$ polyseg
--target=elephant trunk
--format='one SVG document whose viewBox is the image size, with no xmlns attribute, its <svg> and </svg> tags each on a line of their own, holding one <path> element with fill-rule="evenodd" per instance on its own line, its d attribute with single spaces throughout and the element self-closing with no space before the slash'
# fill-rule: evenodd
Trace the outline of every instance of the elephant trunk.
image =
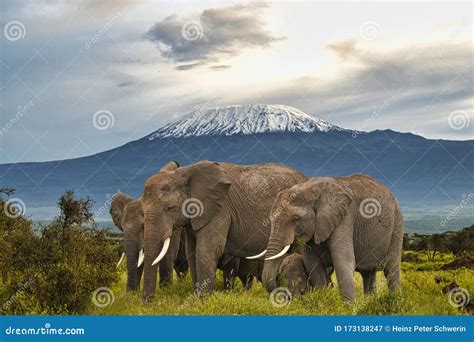
<svg viewBox="0 0 474 342">
<path fill-rule="evenodd" d="M 271 260 L 265 260 L 264 265 L 262 277 L 262 281 L 266 289 L 270 292 L 274 290 L 278 286 L 277 281 L 278 271 L 283 258 L 279 258 Z M 276 255 L 281 252 L 283 247 L 279 240 L 273 239 L 271 238 L 268 245 L 266 257 L 268 258 Z"/>
<path fill-rule="evenodd" d="M 145 214 L 144 237 L 144 248 L 145 252 L 144 269 L 144 287 L 143 298 L 146 302 L 153 298 L 156 288 L 158 263 L 153 264 L 155 260 L 164 247 L 165 240 L 171 236 L 172 230 L 166 228 L 164 224 L 159 220 L 152 218 L 148 220 Z"/>
</svg>

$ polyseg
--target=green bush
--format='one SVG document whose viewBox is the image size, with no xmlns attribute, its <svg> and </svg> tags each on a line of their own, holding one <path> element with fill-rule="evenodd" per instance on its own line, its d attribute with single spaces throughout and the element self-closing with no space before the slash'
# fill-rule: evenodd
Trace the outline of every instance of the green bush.
<svg viewBox="0 0 474 342">
<path fill-rule="evenodd" d="M 35 231 L 30 221 L 22 216 L 8 217 L 3 209 L 0 213 L 0 242 L 3 248 L 0 252 L 1 272 L 0 297 L 2 314 L 69 314 L 82 313 L 90 303 L 92 294 L 98 287 L 109 287 L 118 280 L 115 265 L 118 253 L 118 245 L 108 238 L 108 231 L 98 230 L 93 227 L 91 208 L 93 203 L 88 199 L 75 199 L 73 192 L 68 191 L 59 199 L 60 214 L 52 223 Z M 2 208 L 5 203 L 1 200 Z"/>
</svg>

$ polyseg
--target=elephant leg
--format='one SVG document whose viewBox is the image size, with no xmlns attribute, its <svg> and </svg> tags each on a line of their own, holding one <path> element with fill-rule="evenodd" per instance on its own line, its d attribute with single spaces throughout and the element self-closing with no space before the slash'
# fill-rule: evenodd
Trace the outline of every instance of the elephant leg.
<svg viewBox="0 0 474 342">
<path fill-rule="evenodd" d="M 219 259 L 223 254 L 230 225 L 230 217 L 224 209 L 219 212 L 214 220 L 196 232 L 196 260 L 197 282 L 198 285 L 196 290 L 198 294 L 204 294 L 212 292 L 214 288 L 216 270 Z"/>
<path fill-rule="evenodd" d="M 315 250 L 309 249 L 304 249 L 302 253 L 303 255 L 304 265 L 309 277 L 309 281 L 312 287 L 317 288 L 323 288 L 328 286 L 328 280 L 326 268 L 323 263 L 320 256 L 313 251 Z"/>
<path fill-rule="evenodd" d="M 387 257 L 387 261 L 384 267 L 384 274 L 388 284 L 388 286 L 391 291 L 400 290 L 400 270 L 401 254 L 403 238 L 403 232 L 404 228 L 403 217 L 399 211 L 395 219 L 393 231 Z"/>
<path fill-rule="evenodd" d="M 179 230 L 181 230 L 180 238 L 180 242 L 177 255 L 174 266 L 174 268 L 177 274 L 179 280 L 180 279 L 181 280 L 185 278 L 189 267 L 188 268 L 188 263 L 186 255 L 186 231 L 184 228 Z"/>
<path fill-rule="evenodd" d="M 236 267 L 235 269 L 234 264 L 232 261 L 223 266 L 223 268 L 224 288 L 227 290 L 231 290 L 234 286 L 235 279 L 236 273 Z"/>
<path fill-rule="evenodd" d="M 362 271 L 360 272 L 362 276 L 363 280 L 364 293 L 367 294 L 376 292 L 376 270 L 368 270 L 366 271 Z"/>
<path fill-rule="evenodd" d="M 400 290 L 400 262 L 398 261 L 394 261 L 389 260 L 386 264 L 384 268 L 384 274 L 388 284 L 388 286 L 391 291 Z"/>
<path fill-rule="evenodd" d="M 335 230 L 330 238 L 329 244 L 329 248 L 340 291 L 344 300 L 355 301 L 354 273 L 356 264 L 355 259 L 353 243 L 353 231 L 352 226 L 341 223 L 336 230 Z"/>
<path fill-rule="evenodd" d="M 160 286 L 164 286 L 168 285 L 172 283 L 173 273 L 173 263 L 171 259 L 172 258 L 167 258 L 165 257 L 159 264 L 159 280 Z"/>
<path fill-rule="evenodd" d="M 186 233 L 186 255 L 189 267 L 191 274 L 193 285 L 195 287 L 196 287 L 197 281 L 196 260 L 196 240 L 194 235 L 190 228 Z"/>
<path fill-rule="evenodd" d="M 253 279 L 253 275 L 249 274 L 245 275 L 239 276 L 239 278 L 241 281 L 245 289 L 248 290 L 252 287 Z"/>
</svg>

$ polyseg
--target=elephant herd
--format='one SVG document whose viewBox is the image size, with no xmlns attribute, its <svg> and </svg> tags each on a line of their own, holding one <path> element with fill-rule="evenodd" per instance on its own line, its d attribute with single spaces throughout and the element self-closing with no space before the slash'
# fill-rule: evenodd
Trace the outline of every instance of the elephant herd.
<svg viewBox="0 0 474 342">
<path fill-rule="evenodd" d="M 390 290 L 400 289 L 400 263 L 404 224 L 399 205 L 388 189 L 367 175 L 357 174 L 344 177 L 318 177 L 310 179 L 291 167 L 281 164 L 266 164 L 244 165 L 201 161 L 184 167 L 173 161 L 145 181 L 143 195 L 138 200 L 123 194 L 114 197 L 110 210 L 114 224 L 123 231 L 124 253 L 127 263 L 127 290 L 138 290 L 143 272 L 143 299 L 148 302 L 155 294 L 158 271 L 160 287 L 172 281 L 174 268 L 179 279 L 184 277 L 189 269 L 195 289 L 199 294 L 213 292 L 217 268 L 222 270 L 226 289 L 232 288 L 235 278 L 239 278 L 247 289 L 255 279 L 261 281 L 267 290 L 271 291 L 280 286 L 286 286 L 294 294 L 304 293 L 308 288 L 321 288 L 331 284 L 331 275 L 334 270 L 343 299 L 355 300 L 354 272 L 358 271 L 362 275 L 365 294 L 375 291 L 376 271 L 383 270 Z"/>
</svg>

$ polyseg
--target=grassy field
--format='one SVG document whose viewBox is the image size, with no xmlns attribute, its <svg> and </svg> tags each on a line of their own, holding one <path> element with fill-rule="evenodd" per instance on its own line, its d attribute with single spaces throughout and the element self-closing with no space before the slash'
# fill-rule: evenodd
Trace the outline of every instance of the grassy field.
<svg viewBox="0 0 474 342">
<path fill-rule="evenodd" d="M 217 289 L 213 294 L 203 298 L 197 298 L 193 293 L 190 275 L 183 281 L 179 282 L 175 280 L 172 286 L 157 289 L 156 296 L 152 302 L 147 304 L 142 303 L 139 293 L 129 293 L 125 292 L 126 278 L 125 268 L 121 269 L 121 279 L 112 289 L 116 300 L 110 305 L 102 308 L 91 305 L 87 314 L 98 315 L 454 315 L 467 314 L 449 303 L 447 294 L 442 294 L 442 288 L 451 281 L 455 281 L 459 286 L 464 288 L 474 296 L 474 271 L 465 268 L 454 271 L 439 271 L 440 266 L 452 260 L 450 256 L 444 255 L 437 257 L 437 262 L 402 263 L 402 292 L 397 294 L 389 293 L 382 272 L 378 273 L 377 294 L 364 296 L 362 292 L 362 280 L 359 274 L 355 276 L 358 300 L 353 304 L 347 304 L 341 300 L 337 287 L 320 290 L 314 290 L 292 299 L 290 304 L 284 307 L 273 306 L 268 294 L 260 283 L 255 283 L 251 290 L 245 291 L 237 280 L 233 291 L 223 291 L 222 274 L 218 274 Z M 435 282 L 434 277 L 443 277 L 444 281 L 439 284 Z M 337 280 L 333 274 L 333 281 Z"/>
</svg>

